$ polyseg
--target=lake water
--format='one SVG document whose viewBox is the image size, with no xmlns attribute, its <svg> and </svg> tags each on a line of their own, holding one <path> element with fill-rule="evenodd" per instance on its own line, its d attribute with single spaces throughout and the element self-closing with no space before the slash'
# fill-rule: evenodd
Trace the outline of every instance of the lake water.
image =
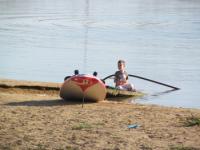
<svg viewBox="0 0 200 150">
<path fill-rule="evenodd" d="M 148 103 L 169 106 L 193 108 L 200 108 L 200 0 L 167 0 L 169 1 L 158 0 L 73 0 L 0 0 L 0 78 L 6 78 L 39 81 L 59 82 L 63 81 L 64 76 L 71 75 L 75 69 L 79 69 L 80 73 L 92 74 L 96 70 L 100 78 L 104 78 L 108 75 L 113 74 L 117 69 L 117 59 L 124 59 L 126 62 L 126 69 L 128 73 L 148 78 L 175 86 L 180 87 L 181 90 L 164 94 L 169 88 L 135 78 L 130 78 L 130 82 L 134 83 L 137 89 L 149 94 L 141 99 L 136 100 L 136 102 L 143 103 Z"/>
</svg>

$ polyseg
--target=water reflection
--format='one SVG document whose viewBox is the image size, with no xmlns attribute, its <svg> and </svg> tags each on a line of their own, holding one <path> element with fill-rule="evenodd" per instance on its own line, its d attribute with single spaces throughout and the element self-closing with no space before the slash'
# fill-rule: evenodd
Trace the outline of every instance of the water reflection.
<svg viewBox="0 0 200 150">
<path fill-rule="evenodd" d="M 176 89 L 170 89 L 172 90 L 168 90 L 161 92 L 154 93 L 150 96 L 156 96 L 154 97 L 159 96 L 166 94 L 176 91 L 178 90 Z"/>
</svg>

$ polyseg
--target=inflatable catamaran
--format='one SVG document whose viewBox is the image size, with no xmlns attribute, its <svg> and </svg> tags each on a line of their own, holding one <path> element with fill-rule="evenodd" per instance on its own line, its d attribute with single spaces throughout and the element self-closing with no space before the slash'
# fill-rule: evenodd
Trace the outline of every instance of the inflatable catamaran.
<svg viewBox="0 0 200 150">
<path fill-rule="evenodd" d="M 91 101 L 96 102 L 104 100 L 105 98 L 114 97 L 140 97 L 146 95 L 143 93 L 138 91 L 134 91 L 120 90 L 110 86 L 106 85 L 105 84 L 105 80 L 106 80 L 114 76 L 114 74 L 108 76 L 103 79 L 102 80 L 97 77 L 97 72 L 95 72 L 91 75 L 79 74 L 78 70 L 75 70 L 75 75 L 65 77 L 65 80 L 60 89 L 60 97 L 64 99 L 65 100 L 79 99 Z M 171 88 L 173 88 L 169 91 L 173 91 L 181 89 L 180 88 L 167 84 L 153 80 L 139 76 L 129 74 L 128 76 L 137 78 L 151 82 L 162 85 Z"/>
<path fill-rule="evenodd" d="M 95 71 L 93 75 L 78 74 L 78 70 L 75 70 L 75 75 L 66 77 L 65 80 L 60 89 L 60 97 L 65 100 L 83 100 L 83 99 L 87 101 L 97 102 L 102 101 L 106 98 L 121 97 L 134 97 L 143 96 L 144 94 L 140 92 L 131 91 L 123 90 L 116 89 L 115 87 L 108 86 L 102 81 L 106 81 L 98 78 L 96 73 Z"/>
</svg>

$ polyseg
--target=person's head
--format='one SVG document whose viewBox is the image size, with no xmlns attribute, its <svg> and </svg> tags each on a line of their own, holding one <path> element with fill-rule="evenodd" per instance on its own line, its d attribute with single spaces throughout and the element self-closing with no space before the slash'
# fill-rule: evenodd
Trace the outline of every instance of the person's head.
<svg viewBox="0 0 200 150">
<path fill-rule="evenodd" d="M 118 68 L 121 72 L 122 71 L 125 69 L 125 61 L 123 60 L 119 60 L 118 63 Z"/>
</svg>

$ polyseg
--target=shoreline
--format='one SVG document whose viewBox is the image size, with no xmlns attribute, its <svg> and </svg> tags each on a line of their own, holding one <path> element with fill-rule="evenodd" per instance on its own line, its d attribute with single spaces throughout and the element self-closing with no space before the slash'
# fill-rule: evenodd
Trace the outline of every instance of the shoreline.
<svg viewBox="0 0 200 150">
<path fill-rule="evenodd" d="M 21 89 L 25 88 L 29 89 L 44 90 L 56 90 L 58 91 L 62 83 L 50 82 L 44 82 L 34 81 L 20 80 L 8 79 L 4 79 L 0 78 L 0 88 L 23 88 Z"/>
<path fill-rule="evenodd" d="M 111 101 L 106 101 L 95 103 L 85 103 L 83 107 L 81 102 L 65 102 L 59 97 L 58 92 L 61 83 L 23 81 L 4 79 L 0 79 L 0 149 L 77 149 L 75 150 L 84 149 L 116 149 L 114 150 L 121 149 L 149 149 L 147 150 L 155 149 L 174 150 L 188 148 L 195 150 L 200 149 L 200 125 L 188 126 L 187 127 L 188 119 L 193 117 L 200 118 L 200 110 L 198 109 L 169 107 L 153 105 L 133 104 Z M 129 125 L 136 125 L 136 128 L 128 128 Z"/>
</svg>

